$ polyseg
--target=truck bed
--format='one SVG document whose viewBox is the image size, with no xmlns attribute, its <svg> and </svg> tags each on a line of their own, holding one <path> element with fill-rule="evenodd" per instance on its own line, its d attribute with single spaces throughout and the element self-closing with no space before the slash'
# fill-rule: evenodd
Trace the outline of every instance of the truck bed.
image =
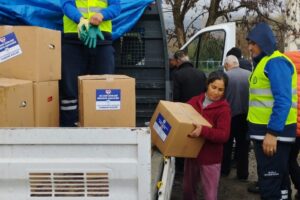
<svg viewBox="0 0 300 200">
<path fill-rule="evenodd" d="M 25 129 L 0 129 L 0 197 L 6 200 L 16 200 L 33 199 L 37 200 L 52 199 L 83 199 L 88 200 L 97 197 L 101 199 L 126 199 L 130 200 L 149 199 L 169 199 L 174 176 L 174 163 L 171 158 L 164 158 L 159 152 L 155 151 L 151 152 L 151 140 L 148 128 L 137 128 L 133 129 L 127 128 L 31 128 Z M 160 186 L 159 190 L 157 187 L 158 182 Z"/>
</svg>

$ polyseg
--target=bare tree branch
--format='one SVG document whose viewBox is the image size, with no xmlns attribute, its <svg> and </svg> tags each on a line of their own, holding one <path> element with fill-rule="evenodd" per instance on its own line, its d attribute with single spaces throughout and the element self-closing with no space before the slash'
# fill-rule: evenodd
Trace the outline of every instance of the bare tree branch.
<svg viewBox="0 0 300 200">
<path fill-rule="evenodd" d="M 280 0 L 211 0 L 206 2 L 209 4 L 204 4 L 202 0 L 164 0 L 169 5 L 172 12 L 174 23 L 174 30 L 167 33 L 171 36 L 167 36 L 173 40 L 176 39 L 176 44 L 177 42 L 179 48 L 184 44 L 188 36 L 201 26 L 198 24 L 205 24 L 205 26 L 213 25 L 218 19 L 228 21 L 233 21 L 232 17 L 232 13 L 237 13 L 242 10 L 246 10 L 244 12 L 245 14 L 239 18 L 234 19 L 241 24 L 245 24 L 245 26 L 250 26 L 249 20 L 260 21 L 260 20 L 267 21 L 283 29 L 288 29 L 282 21 L 272 17 L 269 13 L 275 11 L 279 13 L 284 13 L 284 7 Z M 201 13 L 192 16 L 188 23 L 184 24 L 186 19 L 187 15 L 191 11 L 197 13 Z M 291 1 L 300 1 L 300 0 L 288 0 Z M 205 16 L 206 22 L 203 21 Z M 202 6 L 198 5 L 202 4 Z"/>
</svg>

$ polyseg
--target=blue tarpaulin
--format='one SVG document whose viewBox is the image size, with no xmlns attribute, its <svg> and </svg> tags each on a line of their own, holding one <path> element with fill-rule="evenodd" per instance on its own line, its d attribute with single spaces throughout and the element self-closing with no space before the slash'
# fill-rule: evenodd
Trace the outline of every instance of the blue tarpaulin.
<svg viewBox="0 0 300 200">
<path fill-rule="evenodd" d="M 0 25 L 23 25 L 38 26 L 58 30 L 62 30 L 62 20 L 63 14 L 60 5 L 60 0 L 0 0 Z M 121 4 L 121 13 L 118 17 L 113 20 L 113 38 L 116 39 L 123 35 L 124 33 L 129 31 L 135 24 L 143 13 L 145 8 L 151 3 L 155 0 L 120 0 Z"/>
</svg>

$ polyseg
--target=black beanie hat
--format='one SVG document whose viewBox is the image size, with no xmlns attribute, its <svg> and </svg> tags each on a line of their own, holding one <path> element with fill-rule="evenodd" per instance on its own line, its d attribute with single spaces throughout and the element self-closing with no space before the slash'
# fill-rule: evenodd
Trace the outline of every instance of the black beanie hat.
<svg viewBox="0 0 300 200">
<path fill-rule="evenodd" d="M 227 53 L 226 56 L 233 55 L 237 57 L 239 59 L 240 59 L 242 54 L 241 55 L 241 50 L 239 48 L 235 47 L 231 48 Z"/>
</svg>

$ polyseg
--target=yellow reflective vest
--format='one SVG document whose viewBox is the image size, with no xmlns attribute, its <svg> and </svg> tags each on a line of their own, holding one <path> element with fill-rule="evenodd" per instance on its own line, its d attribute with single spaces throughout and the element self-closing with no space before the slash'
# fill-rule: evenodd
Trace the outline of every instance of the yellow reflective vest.
<svg viewBox="0 0 300 200">
<path fill-rule="evenodd" d="M 268 61 L 274 58 L 279 57 L 285 57 L 293 65 L 294 71 L 292 78 L 292 105 L 289 112 L 285 125 L 296 123 L 297 119 L 297 73 L 295 67 L 288 57 L 276 50 L 272 55 L 263 57 L 256 67 L 249 80 L 250 85 L 249 98 L 249 107 L 247 119 L 252 123 L 256 124 L 267 125 L 269 121 L 272 111 L 274 100 L 271 89 L 269 80 L 266 76 L 264 72 L 265 67 Z"/>
<path fill-rule="evenodd" d="M 76 6 L 77 8 L 83 16 L 84 18 L 89 19 L 90 19 L 93 14 L 101 12 L 101 9 L 107 8 L 108 6 L 107 0 L 75 0 Z M 77 24 L 65 15 L 63 17 L 64 33 L 77 33 Z M 110 32 L 111 34 L 112 30 L 112 24 L 111 20 L 109 20 L 101 22 L 100 27 L 101 31 Z"/>
</svg>

